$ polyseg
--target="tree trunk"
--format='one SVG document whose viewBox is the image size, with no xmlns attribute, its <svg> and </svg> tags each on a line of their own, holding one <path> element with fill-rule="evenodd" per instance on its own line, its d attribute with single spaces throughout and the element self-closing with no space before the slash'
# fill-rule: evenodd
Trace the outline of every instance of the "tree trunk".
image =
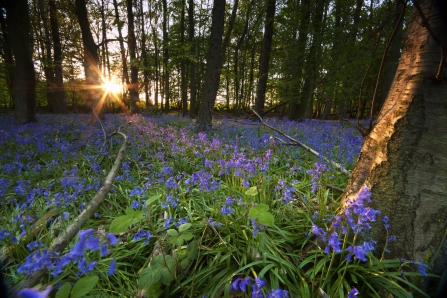
<svg viewBox="0 0 447 298">
<path fill-rule="evenodd" d="M 326 4 L 326 0 L 317 0 L 315 6 L 315 11 L 312 22 L 314 31 L 313 34 L 312 43 L 309 52 L 305 70 L 304 81 L 303 89 L 300 102 L 298 106 L 297 112 L 298 118 L 305 118 L 312 117 L 313 94 L 315 87 L 315 75 L 317 71 L 317 67 L 318 61 L 317 57 L 321 51 L 321 46 L 323 26 L 323 16 L 325 9 Z"/>
<path fill-rule="evenodd" d="M 128 27 L 128 48 L 130 59 L 131 83 L 129 87 L 130 99 L 130 109 L 132 114 L 138 113 L 139 94 L 138 75 L 138 62 L 136 56 L 136 42 L 134 24 L 133 4 L 133 0 L 127 0 Z"/>
<path fill-rule="evenodd" d="M 51 32 L 53 44 L 54 54 L 53 67 L 54 65 L 54 75 L 53 88 L 55 99 L 55 113 L 66 113 L 67 111 L 66 97 L 64 85 L 63 81 L 62 58 L 62 48 L 59 31 L 59 24 L 57 16 L 56 5 L 55 0 L 49 0 L 50 18 Z"/>
<path fill-rule="evenodd" d="M 440 43 L 444 45 L 444 54 L 442 58 L 445 62 L 445 46 L 447 42 L 447 2 L 443 0 L 422 0 L 418 2 L 428 22 L 414 8 L 407 31 L 407 36 L 394 81 L 386 100 L 378 116 L 376 125 L 366 139 L 344 195 L 343 201 L 358 193 L 362 185 L 368 186 L 373 194 L 373 206 L 389 216 L 391 226 L 390 235 L 397 235 L 397 240 L 389 244 L 390 256 L 423 262 L 426 257 L 433 258 L 438 249 L 441 248 L 434 262 L 433 272 L 439 274 L 447 267 L 447 251 L 445 243 L 441 243 L 447 222 L 447 160 L 446 156 L 447 138 L 446 128 L 447 124 L 447 80 L 439 80 L 441 73 L 445 78 L 446 70 L 440 63 L 442 52 Z M 383 244 L 386 233 L 378 225 L 374 231 L 374 239 Z M 432 29 L 433 35 L 428 32 L 428 27 Z M 425 28 L 420 24 L 428 24 Z"/>
<path fill-rule="evenodd" d="M 187 87 L 186 64 L 186 58 L 182 56 L 181 61 L 180 71 L 181 75 L 181 94 L 182 112 L 182 116 L 185 117 L 188 115 L 188 110 L 187 91 Z M 181 45 L 184 49 L 185 47 L 185 11 L 186 1 L 182 0 L 180 28 L 181 41 Z M 185 55 L 186 57 L 186 52 Z"/>
<path fill-rule="evenodd" d="M 196 100 L 197 96 L 196 79 L 196 65 L 195 60 L 196 46 L 194 42 L 195 27 L 194 16 L 194 0 L 188 0 L 188 12 L 189 34 L 189 40 L 191 48 L 190 53 L 191 57 L 189 65 L 190 77 L 190 103 L 189 118 L 196 118 Z"/>
<path fill-rule="evenodd" d="M 298 117 L 299 92 L 301 88 L 304 62 L 305 51 L 308 37 L 308 31 L 310 19 L 310 0 L 302 0 L 300 6 L 301 18 L 299 28 L 298 38 L 294 37 L 290 45 L 290 53 L 292 53 L 293 57 L 288 57 L 289 62 L 288 71 L 290 79 L 290 85 L 288 87 L 289 92 L 288 97 L 290 101 L 289 119 L 297 119 Z"/>
<path fill-rule="evenodd" d="M 9 31 L 12 28 L 8 28 L 5 18 L 3 13 L 0 13 L 0 24 L 2 33 L 3 41 L 3 51 L 2 55 L 5 64 L 6 78 L 10 100 L 10 103 L 14 103 L 13 89 L 14 81 L 14 62 L 11 41 L 11 35 Z M 10 105 L 13 106 L 13 104 Z"/>
<path fill-rule="evenodd" d="M 168 19 L 167 0 L 162 0 L 163 12 L 163 20 L 162 24 L 163 30 L 163 55 L 164 87 L 164 93 L 165 99 L 164 108 L 164 112 L 167 113 L 169 112 L 170 98 L 170 91 L 169 74 L 170 76 L 169 69 L 169 60 L 168 41 L 169 43 L 167 27 Z"/>
<path fill-rule="evenodd" d="M 113 0 L 114 9 L 115 13 L 115 20 L 117 24 L 118 33 L 120 48 L 121 58 L 123 70 L 123 78 L 124 82 L 128 88 L 130 84 L 128 73 L 127 61 L 125 52 L 124 41 L 122 34 L 122 23 L 120 22 L 120 18 L 118 8 L 117 0 Z M 127 92 L 123 92 L 123 99 L 126 93 Z"/>
<path fill-rule="evenodd" d="M 86 4 L 84 0 L 75 0 L 77 17 L 81 28 L 82 37 L 84 54 L 84 68 L 86 80 L 86 84 L 89 85 L 91 89 L 85 91 L 85 96 L 86 104 L 98 115 L 100 119 L 105 119 L 104 114 L 102 111 L 102 104 L 100 87 L 101 83 L 100 77 L 100 73 L 98 68 L 99 64 L 99 58 L 97 50 L 97 46 L 94 41 L 90 28 L 90 26 L 87 14 Z"/>
<path fill-rule="evenodd" d="M 405 9 L 405 5 L 400 1 L 396 1 L 395 25 L 399 21 L 401 22 L 397 25 L 397 29 L 393 39 L 390 46 L 388 59 L 386 62 L 384 72 L 384 77 L 382 83 L 380 94 L 376 101 L 374 103 L 374 111 L 376 111 L 380 108 L 387 96 L 393 81 L 399 61 L 400 52 L 402 44 L 403 18 L 400 18 L 401 12 Z"/>
<path fill-rule="evenodd" d="M 147 54 L 147 44 L 146 46 L 147 39 L 145 31 L 145 21 L 143 9 L 143 0 L 140 0 L 139 4 L 140 4 L 141 29 L 141 57 L 143 64 L 143 74 L 144 86 L 145 100 L 146 104 L 145 106 L 147 110 L 150 104 L 151 104 L 150 100 L 149 89 L 150 91 L 149 84 L 149 58 Z"/>
<path fill-rule="evenodd" d="M 225 0 L 214 0 L 212 15 L 212 20 L 210 40 L 208 52 L 206 61 L 207 61 L 206 73 L 202 89 L 202 97 L 197 122 L 197 131 L 205 131 L 212 123 L 212 112 L 219 85 L 218 86 L 221 72 L 221 53 L 222 37 L 224 24 Z"/>
<path fill-rule="evenodd" d="M 9 35 L 14 38 L 10 39 L 15 62 L 14 71 L 13 93 L 14 97 L 15 117 L 16 121 L 21 124 L 37 121 L 36 114 L 36 102 L 35 85 L 36 87 L 34 64 L 32 58 L 32 45 L 30 33 L 30 20 L 28 10 L 28 4 L 27 0 L 15 0 L 8 3 L 6 7 L 6 21 Z"/>
<path fill-rule="evenodd" d="M 270 55 L 272 44 L 274 24 L 274 18 L 276 6 L 276 0 L 268 0 L 267 3 L 263 45 L 261 54 L 260 63 L 259 76 L 257 89 L 255 103 L 255 110 L 258 114 L 262 116 L 265 104 L 265 95 L 267 87 L 268 72 L 269 70 Z"/>
</svg>

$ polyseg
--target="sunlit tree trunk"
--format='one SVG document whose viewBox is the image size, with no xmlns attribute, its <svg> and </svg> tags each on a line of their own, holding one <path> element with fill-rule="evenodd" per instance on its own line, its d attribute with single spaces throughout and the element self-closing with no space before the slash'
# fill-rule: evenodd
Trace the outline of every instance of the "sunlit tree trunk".
<svg viewBox="0 0 447 298">
<path fill-rule="evenodd" d="M 76 11 L 82 34 L 83 47 L 84 53 L 84 67 L 86 82 L 88 89 L 85 93 L 85 99 L 88 106 L 102 119 L 104 119 L 104 114 L 102 108 L 103 101 L 101 101 L 102 93 L 101 89 L 99 87 L 101 84 L 99 69 L 99 58 L 97 50 L 97 46 L 93 39 L 87 14 L 86 4 L 84 0 L 75 0 L 76 7 Z"/>
<path fill-rule="evenodd" d="M 17 0 L 6 3 L 6 20 L 8 31 L 10 35 L 11 46 L 15 62 L 13 87 L 15 114 L 15 118 L 17 122 L 22 124 L 37 121 L 36 114 L 36 101 L 35 86 L 36 86 L 34 65 L 32 57 L 32 47 L 30 31 L 30 21 L 28 9 L 28 4 L 27 0 Z"/>
<path fill-rule="evenodd" d="M 419 261 L 423 261 L 428 255 L 431 259 L 442 244 L 434 264 L 433 272 L 441 274 L 447 265 L 447 251 L 445 243 L 441 243 L 447 224 L 447 160 L 446 156 L 447 140 L 447 83 L 445 79 L 447 72 L 445 68 L 447 36 L 447 0 L 417 0 L 426 18 L 422 18 L 414 7 L 407 31 L 407 35 L 394 81 L 372 131 L 366 138 L 357 163 L 353 171 L 344 195 L 344 200 L 358 193 L 363 184 L 372 189 L 374 206 L 390 218 L 391 229 L 389 234 L 397 236 L 397 241 L 390 243 L 390 257 L 396 257 Z M 379 224 L 374 231 L 374 239 L 383 243 L 386 234 Z M 429 34 L 429 27 L 434 34 Z"/>
</svg>

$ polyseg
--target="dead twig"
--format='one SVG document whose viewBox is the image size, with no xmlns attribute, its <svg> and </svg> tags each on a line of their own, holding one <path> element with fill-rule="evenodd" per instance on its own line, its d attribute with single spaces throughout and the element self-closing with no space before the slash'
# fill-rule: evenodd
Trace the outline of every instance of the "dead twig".
<svg viewBox="0 0 447 298">
<path fill-rule="evenodd" d="M 60 253 L 64 250 L 70 241 L 72 241 L 82 227 L 86 224 L 87 220 L 91 217 L 105 199 L 111 188 L 123 160 L 128 143 L 127 136 L 120 132 L 115 132 L 110 136 L 119 135 L 123 137 L 124 141 L 119 151 L 112 168 L 108 174 L 103 185 L 90 202 L 77 218 L 73 221 L 59 237 L 54 240 L 48 250 L 49 252 Z M 15 287 L 18 290 L 33 287 L 39 283 L 42 277 L 44 277 L 48 270 L 46 269 L 41 269 L 26 277 Z"/>
<path fill-rule="evenodd" d="M 328 163 L 329 163 L 333 166 L 339 170 L 344 174 L 348 176 L 350 175 L 350 172 L 346 170 L 343 166 L 334 161 L 327 158 L 321 154 L 306 145 L 295 139 L 287 135 L 281 131 L 271 126 L 265 122 L 263 120 L 259 114 L 256 111 L 252 110 L 252 111 L 260 120 L 263 125 L 267 127 L 276 132 L 282 136 L 285 137 L 289 140 L 295 145 L 301 147 L 310 153 L 314 155 L 319 158 L 321 158 Z M 283 142 L 285 141 L 281 141 L 285 144 L 290 144 L 288 143 Z"/>
</svg>

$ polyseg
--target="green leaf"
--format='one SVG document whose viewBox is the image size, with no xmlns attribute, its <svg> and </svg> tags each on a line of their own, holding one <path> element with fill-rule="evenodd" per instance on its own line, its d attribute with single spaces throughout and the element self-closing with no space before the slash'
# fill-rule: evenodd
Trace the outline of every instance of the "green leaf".
<svg viewBox="0 0 447 298">
<path fill-rule="evenodd" d="M 179 243 L 180 245 L 183 244 L 183 239 L 179 238 L 181 237 L 175 236 L 171 236 L 170 238 L 169 236 L 168 243 L 175 244 L 177 244 L 179 241 L 180 239 L 180 243 Z"/>
<path fill-rule="evenodd" d="M 72 298 L 81 297 L 85 297 L 96 285 L 100 277 L 96 276 L 87 276 L 82 278 L 75 283 L 73 287 L 71 296 Z"/>
<path fill-rule="evenodd" d="M 143 216 L 143 212 L 139 210 L 135 210 L 130 207 L 127 207 L 125 211 L 126 215 L 130 216 L 137 219 L 138 217 L 138 222 Z"/>
<path fill-rule="evenodd" d="M 72 288 L 70 283 L 64 283 L 59 289 L 56 294 L 55 298 L 68 298 L 70 294 Z"/>
<path fill-rule="evenodd" d="M 153 283 L 150 287 L 146 288 L 146 297 L 157 298 L 161 296 L 162 292 L 163 292 L 161 288 L 161 283 L 159 282 Z"/>
<path fill-rule="evenodd" d="M 184 239 L 186 241 L 192 240 L 191 239 L 195 236 L 190 232 L 184 232 L 186 233 L 182 233 L 180 236 L 180 238 Z"/>
<path fill-rule="evenodd" d="M 180 266 L 184 269 L 186 269 L 191 262 L 192 261 L 187 258 L 185 258 L 180 261 Z"/>
<path fill-rule="evenodd" d="M 169 229 L 168 231 L 167 229 L 167 234 L 170 236 L 178 236 L 178 232 L 174 229 Z"/>
<path fill-rule="evenodd" d="M 248 215 L 249 217 L 254 219 L 258 217 L 260 212 L 259 211 L 258 209 L 254 208 L 250 208 Z"/>
<path fill-rule="evenodd" d="M 127 231 L 127 230 L 132 223 L 133 219 L 133 218 L 127 215 L 122 215 L 124 216 L 120 216 L 114 219 L 110 225 L 109 230 L 110 233 L 117 234 Z"/>
<path fill-rule="evenodd" d="M 160 280 L 163 284 L 168 285 L 174 280 L 174 276 L 172 274 L 168 269 L 167 267 L 162 267 L 160 270 Z"/>
<path fill-rule="evenodd" d="M 181 225 L 180 225 L 178 229 L 180 233 L 181 233 L 185 231 L 186 231 L 191 228 L 191 223 L 186 223 Z"/>
<path fill-rule="evenodd" d="M 267 204 L 261 203 L 257 205 L 254 208 L 260 212 L 267 211 L 269 210 L 269 206 Z"/>
<path fill-rule="evenodd" d="M 193 260 L 195 260 L 197 258 L 198 254 L 198 245 L 197 241 L 193 241 L 187 245 L 188 256 L 187 254 L 188 259 Z"/>
<path fill-rule="evenodd" d="M 256 196 L 258 193 L 257 188 L 258 187 L 255 186 L 251 187 L 246 191 L 245 192 L 246 195 L 251 196 Z"/>
<path fill-rule="evenodd" d="M 149 267 L 147 267 L 141 271 L 138 284 L 140 289 L 146 289 L 151 287 L 155 284 L 159 282 L 160 279 L 159 270 L 160 267 L 155 265 L 152 262 Z"/>
<path fill-rule="evenodd" d="M 274 218 L 272 214 L 268 212 L 261 212 L 258 217 L 258 220 L 260 224 L 267 226 L 273 226 L 274 224 Z"/>
<path fill-rule="evenodd" d="M 149 205 L 155 201 L 159 200 L 161 198 L 162 194 L 159 194 L 155 195 L 146 200 L 145 205 L 149 206 Z"/>
</svg>

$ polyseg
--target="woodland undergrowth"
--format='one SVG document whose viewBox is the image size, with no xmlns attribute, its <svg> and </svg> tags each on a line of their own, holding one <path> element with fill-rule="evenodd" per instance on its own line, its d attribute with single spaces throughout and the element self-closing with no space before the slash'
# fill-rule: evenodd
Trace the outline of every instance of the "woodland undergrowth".
<svg viewBox="0 0 447 298">
<path fill-rule="evenodd" d="M 284 145 L 279 140 L 282 136 L 256 122 L 219 119 L 208 133 L 195 133 L 193 122 L 185 118 L 166 116 L 159 117 L 108 115 L 103 123 L 89 124 L 90 115 L 39 115 L 39 122 L 18 126 L 7 116 L 0 120 L 0 242 L 2 248 L 2 264 L 7 286 L 21 295 L 40 292 L 51 297 L 353 297 L 401 297 L 424 296 L 417 286 L 423 276 L 427 275 L 424 264 L 418 264 L 409 260 L 387 259 L 387 249 L 368 237 L 368 231 L 379 223 L 389 230 L 388 215 L 369 207 L 371 192 L 365 187 L 355 200 L 342 203 L 340 197 L 349 177 L 338 169 L 298 147 Z M 318 121 L 295 122 L 269 118 L 268 124 L 302 142 L 349 171 L 354 165 L 363 141 L 352 126 L 340 122 Z M 59 253 L 49 249 L 56 238 L 62 236 L 101 188 L 118 155 L 122 139 L 109 137 L 117 130 L 127 136 L 129 144 L 108 195 L 85 225 L 79 226 L 79 234 Z M 44 276 L 33 289 L 20 289 L 20 282 L 40 270 Z M 388 234 L 388 242 L 396 238 Z"/>
</svg>

